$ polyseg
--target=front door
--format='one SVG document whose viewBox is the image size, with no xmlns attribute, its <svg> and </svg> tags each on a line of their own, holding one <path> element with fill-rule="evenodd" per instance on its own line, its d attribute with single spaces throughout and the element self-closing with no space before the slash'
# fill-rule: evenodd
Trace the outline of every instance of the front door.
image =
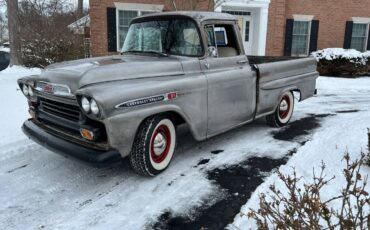
<svg viewBox="0 0 370 230">
<path fill-rule="evenodd" d="M 208 37 L 208 50 L 212 51 L 216 48 L 218 52 L 210 52 L 208 58 L 201 61 L 201 67 L 207 78 L 208 88 L 208 123 L 207 136 L 211 136 L 217 134 L 249 120 L 253 118 L 256 100 L 256 75 L 248 63 L 246 56 L 239 50 L 235 24 L 230 24 L 226 25 L 207 25 L 205 29 Z M 220 31 L 224 32 L 224 38 Z M 217 37 L 215 31 L 218 31 Z"/>
</svg>

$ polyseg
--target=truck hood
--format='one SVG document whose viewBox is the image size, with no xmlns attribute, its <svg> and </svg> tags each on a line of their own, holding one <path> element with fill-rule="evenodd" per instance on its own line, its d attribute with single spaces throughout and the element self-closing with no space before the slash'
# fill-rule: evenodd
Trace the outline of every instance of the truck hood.
<svg viewBox="0 0 370 230">
<path fill-rule="evenodd" d="M 174 57 L 160 57 L 148 56 L 129 55 L 125 56 L 113 56 L 76 60 L 50 65 L 44 70 L 40 76 L 40 80 L 47 82 L 70 86 L 69 87 L 73 93 L 78 89 L 87 85 L 105 82 L 134 79 L 180 75 L 184 74 L 184 72 L 180 61 Z"/>
</svg>

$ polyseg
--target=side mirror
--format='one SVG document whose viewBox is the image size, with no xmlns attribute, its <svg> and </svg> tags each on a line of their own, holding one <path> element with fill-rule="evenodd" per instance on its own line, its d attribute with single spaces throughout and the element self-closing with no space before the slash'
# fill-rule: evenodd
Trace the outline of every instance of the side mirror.
<svg viewBox="0 0 370 230">
<path fill-rule="evenodd" d="M 214 58 L 218 57 L 218 52 L 216 47 L 214 46 L 209 46 L 208 49 L 208 56 L 210 57 L 214 57 Z"/>
</svg>

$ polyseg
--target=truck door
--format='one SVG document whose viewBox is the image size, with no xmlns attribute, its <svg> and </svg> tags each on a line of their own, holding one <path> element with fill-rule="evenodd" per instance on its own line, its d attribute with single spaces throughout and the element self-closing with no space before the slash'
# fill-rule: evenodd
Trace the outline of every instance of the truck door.
<svg viewBox="0 0 370 230">
<path fill-rule="evenodd" d="M 205 35 L 208 41 L 208 58 L 201 60 L 201 68 L 207 78 L 208 88 L 208 121 L 207 136 L 211 136 L 253 119 L 253 116 L 256 104 L 256 74 L 252 70 L 244 53 L 243 47 L 240 43 L 240 39 L 238 35 L 235 22 L 221 24 L 206 24 L 204 28 Z"/>
</svg>

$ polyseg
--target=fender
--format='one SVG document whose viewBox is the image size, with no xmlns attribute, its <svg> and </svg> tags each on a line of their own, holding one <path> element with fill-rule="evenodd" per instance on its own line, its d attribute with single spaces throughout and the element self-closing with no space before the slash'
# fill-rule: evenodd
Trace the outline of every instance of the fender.
<svg viewBox="0 0 370 230">
<path fill-rule="evenodd" d="M 153 115 L 163 113 L 169 112 L 173 112 L 181 116 L 187 124 L 194 138 L 199 141 L 205 139 L 204 132 L 200 126 L 196 126 L 189 116 L 178 106 L 173 104 L 165 104 L 153 106 L 131 111 L 129 111 L 104 119 L 103 122 L 105 124 L 109 142 L 111 146 L 119 151 L 122 157 L 129 155 L 138 129 L 141 123 L 147 118 Z"/>
</svg>

